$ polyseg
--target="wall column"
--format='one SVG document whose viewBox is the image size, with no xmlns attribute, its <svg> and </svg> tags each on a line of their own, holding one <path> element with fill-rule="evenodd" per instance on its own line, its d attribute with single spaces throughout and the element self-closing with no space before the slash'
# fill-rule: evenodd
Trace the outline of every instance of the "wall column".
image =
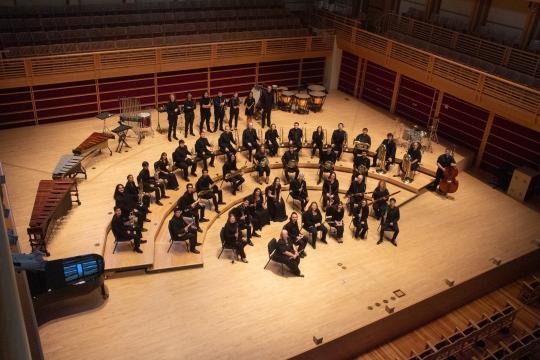
<svg viewBox="0 0 540 360">
<path fill-rule="evenodd" d="M 334 40 L 334 44 L 331 56 L 326 57 L 325 71 L 324 78 L 324 83 L 325 87 L 329 90 L 333 90 L 337 89 L 338 85 L 340 68 L 342 56 L 342 50 L 337 46 L 337 42 L 338 41 Z"/>
<path fill-rule="evenodd" d="M 538 27 L 540 16 L 540 3 L 529 1 L 528 12 L 525 22 L 520 42 L 520 49 L 527 49 L 531 41 L 536 34 L 536 31 Z"/>
<path fill-rule="evenodd" d="M 495 116 L 495 112 L 490 112 L 489 115 L 483 134 L 482 138 L 478 152 L 476 156 L 474 167 L 477 168 L 480 166 L 484 153 L 486 146 L 491 130 Z"/>
</svg>

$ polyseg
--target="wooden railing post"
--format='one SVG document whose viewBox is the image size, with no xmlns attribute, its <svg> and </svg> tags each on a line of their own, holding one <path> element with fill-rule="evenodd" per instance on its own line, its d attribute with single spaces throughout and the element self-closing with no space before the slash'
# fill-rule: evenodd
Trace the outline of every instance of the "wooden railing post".
<svg viewBox="0 0 540 360">
<path fill-rule="evenodd" d="M 306 46 L 305 50 L 306 52 L 310 52 L 312 48 L 313 37 L 308 37 L 306 40 Z"/>
<path fill-rule="evenodd" d="M 433 118 L 438 118 L 440 114 L 440 111 L 442 106 L 442 102 L 444 97 L 444 92 L 439 90 L 434 111 Z"/>
<path fill-rule="evenodd" d="M 261 48 L 261 55 L 264 56 L 266 55 L 267 51 L 267 44 L 268 40 L 260 40 L 262 41 Z"/>
<path fill-rule="evenodd" d="M 507 66 L 509 61 L 512 50 L 512 48 L 508 47 L 505 48 L 505 49 L 501 63 L 502 66 Z"/>
<path fill-rule="evenodd" d="M 475 164 L 474 167 L 477 168 L 480 166 L 485 150 L 487 143 L 491 130 L 494 121 L 495 113 L 491 111 L 488 118 L 483 134 L 479 149 L 475 160 Z"/>
<path fill-rule="evenodd" d="M 475 90 L 475 96 L 476 100 L 480 100 L 482 95 L 486 78 L 486 76 L 484 73 L 480 73 L 478 82 L 477 87 Z"/>
</svg>

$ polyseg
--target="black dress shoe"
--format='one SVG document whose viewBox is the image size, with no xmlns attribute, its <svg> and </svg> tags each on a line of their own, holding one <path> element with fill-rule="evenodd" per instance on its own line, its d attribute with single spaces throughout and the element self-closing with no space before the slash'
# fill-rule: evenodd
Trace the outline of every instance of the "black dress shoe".
<svg viewBox="0 0 540 360">
<path fill-rule="evenodd" d="M 197 254 L 200 254 L 200 251 L 196 249 L 192 249 L 194 250 L 190 250 L 190 252 Z"/>
<path fill-rule="evenodd" d="M 209 220 L 210 219 L 202 218 L 198 221 L 201 222 L 208 222 Z"/>
<path fill-rule="evenodd" d="M 381 244 L 383 241 L 384 240 L 379 240 L 378 242 L 377 240 L 377 245 Z"/>
<path fill-rule="evenodd" d="M 250 239 L 247 244 L 250 246 L 254 246 L 254 244 Z"/>
<path fill-rule="evenodd" d="M 161 201 L 156 201 L 156 205 L 161 206 L 163 206 L 163 203 L 159 202 Z"/>
<path fill-rule="evenodd" d="M 176 140 L 177 140 L 179 139 L 175 136 L 172 137 Z"/>
<path fill-rule="evenodd" d="M 167 199 L 171 197 L 170 196 L 165 195 L 161 198 Z"/>
<path fill-rule="evenodd" d="M 190 135 L 194 136 L 196 135 L 192 132 L 190 132 Z"/>
<path fill-rule="evenodd" d="M 301 273 L 296 276 L 301 277 L 303 278 L 304 276 L 304 274 L 301 274 Z"/>
<path fill-rule="evenodd" d="M 198 243 L 197 241 L 196 246 L 201 246 L 204 244 L 200 243 Z"/>
<path fill-rule="evenodd" d="M 397 242 L 394 240 L 392 240 L 391 242 L 396 248 L 397 246 Z"/>
<path fill-rule="evenodd" d="M 145 229 L 147 228 L 143 228 L 142 227 L 141 232 L 145 232 L 149 230 Z"/>
<path fill-rule="evenodd" d="M 219 205 L 226 205 L 226 203 L 222 201 L 218 202 Z"/>
<path fill-rule="evenodd" d="M 261 235 L 255 232 L 253 232 L 252 235 L 254 237 L 260 238 L 261 236 Z"/>
<path fill-rule="evenodd" d="M 189 178 L 186 176 L 182 178 L 186 181 L 189 181 Z"/>
<path fill-rule="evenodd" d="M 168 138 L 168 141 L 171 142 L 172 142 L 171 138 Z"/>
<path fill-rule="evenodd" d="M 199 227 L 198 229 L 197 227 L 197 231 L 201 233 L 204 231 Z"/>
<path fill-rule="evenodd" d="M 144 222 L 151 222 L 151 220 L 149 219 L 145 219 Z"/>
<path fill-rule="evenodd" d="M 242 258 L 241 261 L 244 263 L 248 263 L 247 259 L 246 258 Z"/>
<path fill-rule="evenodd" d="M 139 253 L 143 253 L 143 251 L 139 248 L 134 248 L 133 251 Z"/>
<path fill-rule="evenodd" d="M 145 240 L 141 239 L 140 242 L 142 244 L 147 243 L 147 240 Z"/>
</svg>

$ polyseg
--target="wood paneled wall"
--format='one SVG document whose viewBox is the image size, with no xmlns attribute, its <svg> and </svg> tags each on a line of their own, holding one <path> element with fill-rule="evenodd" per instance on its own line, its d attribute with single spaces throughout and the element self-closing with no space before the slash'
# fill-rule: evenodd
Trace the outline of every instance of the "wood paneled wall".
<svg viewBox="0 0 540 360">
<path fill-rule="evenodd" d="M 363 85 L 363 90 L 361 93 L 361 97 L 382 107 L 388 110 L 390 110 L 396 78 L 396 72 L 395 72 L 384 67 L 368 61 L 366 67 Z"/>
</svg>

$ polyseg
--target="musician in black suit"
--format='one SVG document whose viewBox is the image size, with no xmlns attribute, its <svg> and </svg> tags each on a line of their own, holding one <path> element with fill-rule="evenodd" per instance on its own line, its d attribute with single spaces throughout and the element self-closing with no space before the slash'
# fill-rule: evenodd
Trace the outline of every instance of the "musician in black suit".
<svg viewBox="0 0 540 360">
<path fill-rule="evenodd" d="M 393 198 L 391 198 L 385 214 L 381 220 L 381 225 L 379 241 L 378 240 L 377 244 L 381 244 L 383 240 L 384 232 L 387 231 L 394 231 L 391 241 L 392 244 L 397 247 L 397 237 L 399 233 L 399 228 L 398 223 L 400 219 L 400 213 L 399 209 L 396 205 L 396 200 Z"/>
<path fill-rule="evenodd" d="M 320 154 L 319 165 L 319 175 L 317 184 L 320 184 L 322 180 L 323 176 L 324 173 L 328 173 L 333 172 L 335 163 L 336 161 L 336 154 L 329 145 L 324 152 Z"/>
<path fill-rule="evenodd" d="M 236 217 L 233 213 L 229 213 L 227 221 L 222 229 L 220 233 L 224 245 L 235 250 L 236 255 L 240 256 L 241 262 L 248 263 L 244 249 L 246 245 L 253 245 L 253 244 L 243 239 L 239 222 L 237 221 Z"/>
<path fill-rule="evenodd" d="M 217 186 L 209 175 L 207 169 L 203 169 L 203 172 L 201 176 L 197 181 L 195 185 L 195 188 L 199 198 L 208 200 L 212 200 L 215 210 L 218 214 L 219 212 L 218 206 L 224 204 L 222 190 Z"/>
<path fill-rule="evenodd" d="M 295 180 L 298 176 L 299 172 L 298 164 L 299 160 L 299 156 L 297 152 L 293 151 L 295 150 L 293 146 L 290 146 L 288 151 L 284 153 L 281 160 L 283 165 L 285 176 L 287 182 L 291 182 L 290 181 L 289 173 L 294 173 L 295 175 Z M 290 161 L 295 161 L 294 166 L 288 166 L 290 165 L 294 165 Z"/>
<path fill-rule="evenodd" d="M 309 201 L 308 194 L 307 186 L 303 173 L 299 173 L 298 177 L 292 180 L 290 184 L 290 194 L 293 199 L 300 200 L 301 204 L 302 212 L 305 212 L 305 207 Z"/>
<path fill-rule="evenodd" d="M 158 173 L 158 177 L 166 182 L 166 188 L 169 189 L 178 190 L 179 186 L 178 181 L 175 174 L 171 169 L 170 163 L 165 152 L 164 151 L 161 155 L 159 160 L 154 163 L 154 171 Z"/>
<path fill-rule="evenodd" d="M 294 147 L 296 152 L 298 152 L 301 150 L 302 146 L 303 132 L 301 128 L 300 130 L 299 123 L 295 122 L 293 126 L 289 131 L 288 135 L 289 145 Z"/>
<path fill-rule="evenodd" d="M 195 225 L 187 223 L 182 216 L 182 212 L 180 208 L 175 208 L 173 217 L 170 219 L 169 224 L 170 234 L 173 238 L 172 240 L 180 241 L 181 240 L 188 240 L 190 247 L 189 251 L 196 254 L 201 253 L 195 247 L 203 244 L 197 242 L 197 228 Z"/>
<path fill-rule="evenodd" d="M 437 168 L 435 180 L 431 184 L 427 186 L 427 189 L 431 191 L 435 191 L 443 177 L 445 169 L 449 167 L 456 166 L 457 165 L 452 153 L 452 149 L 446 148 L 445 153 L 439 156 L 437 160 Z"/>
<path fill-rule="evenodd" d="M 253 96 L 253 92 L 250 92 L 248 96 L 246 97 L 244 101 L 245 109 L 245 114 L 247 119 L 247 123 L 249 123 L 252 121 L 255 109 L 255 100 Z"/>
<path fill-rule="evenodd" d="M 212 104 L 211 100 L 207 91 L 203 94 L 203 97 L 199 100 L 200 104 L 200 113 L 201 117 L 199 127 L 199 131 L 201 132 L 202 131 L 205 124 L 206 124 L 206 130 L 210 132 L 211 132 L 210 125 L 211 110 Z"/>
<path fill-rule="evenodd" d="M 339 201 L 333 205 L 328 208 L 326 214 L 326 221 L 330 227 L 335 229 L 336 233 L 335 235 L 338 243 L 343 243 L 344 224 L 343 220 L 345 211 L 344 208 L 343 203 Z"/>
<path fill-rule="evenodd" d="M 235 92 L 232 98 L 230 99 L 229 104 L 230 108 L 229 127 L 232 129 L 237 129 L 238 125 L 239 111 L 240 104 L 240 100 L 238 96 L 238 92 Z"/>
<path fill-rule="evenodd" d="M 247 149 L 248 153 L 248 160 L 252 162 L 252 152 L 258 148 L 259 144 L 259 139 L 256 131 L 253 127 L 253 123 L 249 121 L 247 129 L 246 127 L 243 132 L 242 137 L 242 143 L 243 147 Z"/>
<path fill-rule="evenodd" d="M 223 131 L 223 122 L 225 115 L 226 100 L 224 98 L 221 91 L 219 91 L 217 96 L 213 97 L 214 115 L 215 120 L 214 125 L 214 131 L 215 133 L 218 129 L 222 131 Z"/>
<path fill-rule="evenodd" d="M 120 207 L 114 206 L 114 213 L 113 217 L 111 221 L 111 229 L 115 238 L 120 241 L 125 240 L 123 241 L 133 240 L 134 244 L 133 251 L 140 253 L 144 253 L 140 248 L 140 244 L 146 243 L 146 240 L 142 240 L 140 231 L 139 231 L 132 226 L 126 223 L 122 215 L 122 211 Z"/>
<path fill-rule="evenodd" d="M 195 136 L 195 135 L 193 131 L 194 119 L 195 117 L 194 112 L 196 108 L 196 104 L 195 100 L 193 100 L 191 92 L 189 92 L 188 91 L 186 100 L 184 102 L 185 129 L 185 137 L 187 138 L 188 134 Z"/>
<path fill-rule="evenodd" d="M 328 206 L 334 204 L 340 201 L 339 198 L 339 182 L 337 178 L 336 173 L 332 171 L 329 176 L 327 180 L 324 181 L 322 189 L 322 208 L 324 212 Z"/>
<path fill-rule="evenodd" d="M 259 178 L 259 183 L 261 183 L 260 179 L 268 184 L 269 179 L 270 171 L 269 163 L 265 146 L 261 145 L 254 155 L 254 160 L 258 174 Z"/>
<path fill-rule="evenodd" d="M 386 151 L 385 164 L 380 164 L 380 166 L 385 168 L 388 172 L 390 165 L 394 164 L 395 160 L 396 150 L 396 144 L 393 138 L 393 134 L 388 132 L 387 137 L 387 138 L 382 141 L 381 145 L 385 145 L 386 149 Z M 377 149 L 377 151 L 374 156 L 373 167 L 377 166 L 377 157 L 378 159 L 380 149 Z"/>
<path fill-rule="evenodd" d="M 338 129 L 334 130 L 334 131 L 331 138 L 331 143 L 333 148 L 336 153 L 336 158 L 339 160 L 341 157 L 342 152 L 346 144 L 347 140 L 347 134 L 345 130 L 344 131 L 344 126 L 343 122 L 338 124 Z"/>
<path fill-rule="evenodd" d="M 368 221 L 367 221 L 369 214 L 369 207 L 366 199 L 362 199 L 360 206 L 353 209 L 353 223 L 355 227 L 355 238 L 361 237 L 360 238 L 365 240 L 365 235 L 368 230 Z"/>
<path fill-rule="evenodd" d="M 208 169 L 208 165 L 214 168 L 215 153 L 211 149 L 211 145 L 206 137 L 206 133 L 203 129 L 200 133 L 200 137 L 195 143 L 195 151 L 197 155 L 203 162 L 203 169 Z M 207 162 L 207 159 L 210 159 L 209 165 Z"/>
<path fill-rule="evenodd" d="M 351 183 L 349 188 L 346 193 L 346 196 L 349 200 L 349 214 L 353 212 L 354 209 L 360 205 L 361 200 L 363 200 L 366 189 L 366 186 L 363 175 L 358 175 Z"/>
<path fill-rule="evenodd" d="M 263 90 L 261 95 L 260 100 L 262 107 L 262 118 L 261 120 L 262 128 L 264 128 L 266 124 L 270 127 L 271 121 L 271 112 L 274 105 L 274 95 L 272 90 L 272 86 L 268 86 L 266 90 Z"/>
<path fill-rule="evenodd" d="M 321 157 L 323 152 L 324 138 L 324 132 L 322 126 L 318 126 L 316 130 L 313 132 L 312 137 L 312 150 L 311 155 L 312 159 L 314 157 L 317 150 L 319 150 L 319 157 Z"/>
<path fill-rule="evenodd" d="M 373 202 L 372 207 L 373 207 L 374 215 L 377 220 L 381 219 L 381 218 L 386 211 L 387 206 L 387 202 L 389 195 L 389 193 L 386 187 L 386 183 L 384 180 L 380 180 L 372 195 Z"/>
<path fill-rule="evenodd" d="M 141 200 L 139 200 L 139 189 L 134 179 L 133 175 L 129 174 L 125 185 L 125 193 L 131 198 L 133 202 L 137 203 L 141 203 L 142 208 L 146 211 L 147 215 L 152 212 L 149 210 L 150 202 L 150 198 L 147 194 L 143 195 Z"/>
<path fill-rule="evenodd" d="M 246 237 L 249 245 L 253 245 L 251 239 L 253 231 L 252 230 L 252 224 L 251 213 L 249 208 L 250 204 L 248 198 L 245 198 L 243 202 L 239 205 L 231 210 L 229 214 L 233 214 L 238 222 L 239 227 L 239 231 L 246 230 Z"/>
<path fill-rule="evenodd" d="M 327 244 L 326 237 L 328 230 L 324 224 L 323 225 L 322 215 L 320 211 L 316 202 L 312 202 L 309 208 L 304 212 L 302 216 L 303 228 L 311 233 L 312 244 L 311 244 L 314 249 L 316 248 L 316 243 L 317 235 L 320 230 L 321 233 L 321 241 Z"/>
<path fill-rule="evenodd" d="M 178 168 L 182 169 L 183 173 L 183 179 L 187 181 L 188 179 L 188 167 L 191 166 L 191 176 L 197 176 L 196 171 L 197 163 L 192 158 L 192 153 L 190 152 L 185 144 L 184 140 L 179 140 L 179 146 L 175 150 L 173 154 L 173 159 L 174 165 Z"/>
<path fill-rule="evenodd" d="M 205 222 L 210 221 L 204 217 L 205 208 L 194 198 L 195 190 L 192 183 L 188 183 L 186 186 L 186 192 L 182 195 L 178 201 L 177 207 L 182 210 L 183 217 L 192 217 L 196 226 L 198 231 L 203 232 L 199 225 L 201 222 Z"/>
<path fill-rule="evenodd" d="M 180 113 L 180 108 L 177 102 L 174 94 L 170 94 L 169 101 L 166 105 L 166 109 L 168 118 L 169 125 L 168 130 L 168 137 L 169 143 L 171 140 L 171 135 L 173 135 L 174 139 L 178 139 L 176 135 L 176 130 L 178 117 Z"/>
<path fill-rule="evenodd" d="M 365 175 L 364 180 L 365 183 L 365 177 L 369 176 L 368 175 L 368 172 L 371 165 L 371 162 L 367 155 L 367 151 L 365 150 L 358 151 L 355 149 L 353 153 L 353 173 L 351 178 L 351 182 L 355 178 L 360 174 Z M 362 174 L 359 170 L 361 166 L 365 166 L 365 173 Z"/>
<path fill-rule="evenodd" d="M 128 193 L 126 191 L 125 187 L 121 184 L 117 184 L 113 197 L 115 201 L 115 206 L 121 208 L 123 217 L 125 221 L 129 220 L 131 215 L 137 218 L 136 226 L 138 230 L 143 231 L 147 231 L 143 227 L 144 222 L 149 222 L 150 220 L 146 218 L 147 211 L 142 205 L 139 201 L 139 197 L 133 197 Z"/>
<path fill-rule="evenodd" d="M 279 144 L 277 139 L 279 139 L 280 138 L 278 132 L 276 128 L 276 124 L 273 123 L 269 129 L 265 132 L 265 144 L 269 152 L 269 156 L 273 156 L 277 155 L 279 148 Z"/>
<path fill-rule="evenodd" d="M 289 218 L 289 222 L 284 225 L 283 229 L 288 231 L 289 238 L 290 242 L 297 247 L 298 252 L 299 252 L 301 257 L 307 256 L 306 251 L 305 253 L 305 248 L 308 242 L 307 237 L 301 233 L 298 222 L 298 213 L 293 211 Z"/>
<path fill-rule="evenodd" d="M 422 152 L 421 154 L 420 144 L 417 142 L 413 142 L 409 148 L 407 152 L 407 153 L 410 157 L 411 164 L 410 167 L 413 178 L 418 169 L 422 158 Z M 402 175 L 405 170 L 404 168 L 403 170 L 403 161 L 398 168 L 398 173 L 394 176 L 402 176 Z"/>
<path fill-rule="evenodd" d="M 371 145 L 371 138 L 369 134 L 368 133 L 368 128 L 363 128 L 361 133 L 360 134 L 356 136 L 355 141 L 368 144 L 370 147 Z M 369 150 L 369 147 L 368 148 Z"/>
<path fill-rule="evenodd" d="M 289 268 L 291 272 L 300 277 L 304 277 L 299 268 L 299 265 L 301 256 L 298 250 L 289 239 L 289 235 L 287 230 L 283 229 L 281 232 L 280 237 L 277 241 L 277 247 L 275 252 L 273 256 L 273 260 L 280 263 L 285 264 Z"/>
<path fill-rule="evenodd" d="M 238 171 L 235 154 L 231 154 L 229 158 L 225 162 L 223 166 L 223 175 L 224 181 L 231 183 L 232 189 L 232 194 L 235 195 L 242 183 L 246 182 L 241 173 L 237 173 L 236 175 L 227 175 L 234 173 Z"/>
<path fill-rule="evenodd" d="M 218 140 L 218 146 L 220 151 L 227 156 L 227 158 L 231 156 L 232 155 L 236 154 L 236 149 L 235 147 L 237 144 L 235 140 L 232 132 L 229 126 L 225 124 L 224 131 L 220 136 Z"/>
<path fill-rule="evenodd" d="M 158 181 L 156 181 L 155 177 L 150 176 L 149 164 L 146 160 L 142 164 L 142 169 L 137 177 L 137 182 L 142 185 L 144 192 L 155 192 L 156 204 L 161 206 L 163 205 L 160 201 L 161 198 L 169 198 L 169 196 L 166 196 L 165 189 L 165 185 Z"/>
</svg>

